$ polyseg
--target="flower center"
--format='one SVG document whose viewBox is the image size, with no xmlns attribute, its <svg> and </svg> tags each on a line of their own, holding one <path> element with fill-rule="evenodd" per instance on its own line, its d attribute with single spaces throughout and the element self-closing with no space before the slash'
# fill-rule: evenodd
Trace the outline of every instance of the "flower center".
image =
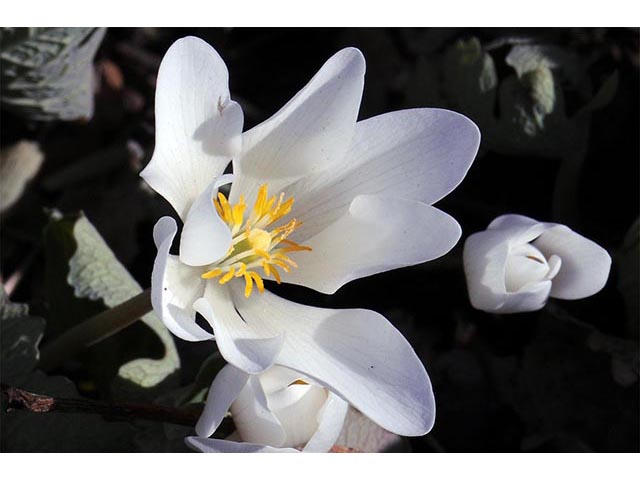
<svg viewBox="0 0 640 480">
<path fill-rule="evenodd" d="M 220 217 L 228 226 L 232 235 L 232 243 L 225 257 L 220 260 L 209 270 L 200 276 L 205 279 L 220 277 L 219 283 L 224 284 L 236 277 L 243 277 L 245 281 L 245 297 L 250 297 L 255 283 L 260 293 L 264 291 L 263 279 L 260 273 L 261 269 L 265 277 L 273 277 L 277 283 L 281 283 L 279 268 L 286 272 L 298 266 L 287 254 L 295 251 L 311 251 L 311 247 L 300 245 L 286 238 L 302 224 L 295 219 L 278 227 L 272 228 L 274 224 L 290 213 L 294 202 L 293 197 L 284 201 L 284 195 L 268 197 L 268 187 L 264 183 L 260 188 L 253 208 L 245 221 L 245 211 L 247 206 L 242 195 L 236 204 L 230 204 L 225 196 L 219 192 L 217 198 L 212 200 Z"/>
</svg>

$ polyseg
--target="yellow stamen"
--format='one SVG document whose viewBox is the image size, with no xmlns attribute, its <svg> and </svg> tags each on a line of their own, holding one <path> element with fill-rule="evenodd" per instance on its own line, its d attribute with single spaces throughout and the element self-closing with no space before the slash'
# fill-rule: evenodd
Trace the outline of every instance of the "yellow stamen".
<svg viewBox="0 0 640 480">
<path fill-rule="evenodd" d="M 219 278 L 218 282 L 223 285 L 235 278 L 243 278 L 245 283 L 245 296 L 249 297 L 254 289 L 254 284 L 260 293 L 264 292 L 263 278 L 272 277 L 277 283 L 281 283 L 281 272 L 289 272 L 298 265 L 287 255 L 291 252 L 310 251 L 309 247 L 287 239 L 303 223 L 295 219 L 288 219 L 272 230 L 270 226 L 280 221 L 293 210 L 294 198 L 285 199 L 285 193 L 269 196 L 268 186 L 264 184 L 259 187 L 253 207 L 249 211 L 243 195 L 232 205 L 220 191 L 212 200 L 217 213 L 231 231 L 232 241 L 229 250 L 221 260 L 210 266 L 210 270 L 200 275 L 204 279 Z"/>
<path fill-rule="evenodd" d="M 225 196 L 220 192 L 218 192 L 218 199 L 222 208 L 223 212 L 222 219 L 227 223 L 231 222 L 233 218 L 232 212 L 229 204 Z"/>
<path fill-rule="evenodd" d="M 299 379 L 298 379 L 289 384 L 288 386 L 299 385 L 308 385 L 308 383 L 303 380 Z"/>
<path fill-rule="evenodd" d="M 260 293 L 264 293 L 264 284 L 262 279 L 256 272 L 250 271 L 246 273 L 254 280 L 258 289 Z"/>
<path fill-rule="evenodd" d="M 222 274 L 223 270 L 219 268 L 218 268 L 211 270 L 202 274 L 201 278 L 205 279 L 209 279 L 214 278 Z"/>
<path fill-rule="evenodd" d="M 222 285 L 226 283 L 232 279 L 234 277 L 235 269 L 234 267 L 231 267 L 229 271 L 219 280 L 219 283 Z"/>
<path fill-rule="evenodd" d="M 232 209 L 232 218 L 234 227 L 239 227 L 242 225 L 244 218 L 244 212 L 246 208 L 246 204 L 244 203 L 244 199 L 242 195 L 241 195 L 238 203 Z"/>
<path fill-rule="evenodd" d="M 254 211 L 259 220 L 263 215 L 264 205 L 267 198 L 267 186 L 268 185 L 264 184 L 260 186 L 256 200 L 254 206 Z"/>
<path fill-rule="evenodd" d="M 217 212 L 220 217 L 224 219 L 224 213 L 222 208 L 218 200 L 217 199 L 213 199 L 213 202 Z"/>
<path fill-rule="evenodd" d="M 237 272 L 236 274 L 235 272 L 235 277 L 240 277 L 245 275 L 247 268 L 246 264 L 244 263 L 240 263 L 240 266 Z"/>
<path fill-rule="evenodd" d="M 253 288 L 253 284 L 252 277 L 247 273 L 244 274 L 245 284 L 245 296 L 247 299 L 251 295 Z"/>
<path fill-rule="evenodd" d="M 273 274 L 276 283 L 281 284 L 281 278 L 279 273 L 276 268 L 272 268 L 271 271 Z"/>
<path fill-rule="evenodd" d="M 263 261 L 262 264 L 262 266 L 266 276 L 269 277 L 271 274 L 271 268 L 268 262 L 267 261 Z"/>
<path fill-rule="evenodd" d="M 282 239 L 281 242 L 289 246 L 282 248 L 281 249 L 281 250 L 286 252 L 297 251 L 312 251 L 312 248 L 308 246 L 301 245 L 287 239 Z"/>
<path fill-rule="evenodd" d="M 264 258 L 268 261 L 271 261 L 271 257 L 266 251 L 257 249 L 254 249 L 255 254 Z"/>
<path fill-rule="evenodd" d="M 275 259 L 271 262 L 275 265 L 280 266 L 286 273 L 290 272 L 290 268 L 287 264 L 280 260 Z"/>
</svg>

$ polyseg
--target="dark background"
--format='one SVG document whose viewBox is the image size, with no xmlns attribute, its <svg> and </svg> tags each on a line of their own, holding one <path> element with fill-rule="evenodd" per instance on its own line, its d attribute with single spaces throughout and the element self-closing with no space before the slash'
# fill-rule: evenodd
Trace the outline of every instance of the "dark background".
<svg viewBox="0 0 640 480">
<path fill-rule="evenodd" d="M 143 288 L 149 286 L 155 251 L 151 234 L 156 219 L 173 213 L 167 203 L 144 187 L 137 174 L 152 155 L 154 139 L 154 85 L 159 61 L 173 41 L 187 35 L 198 35 L 216 48 L 229 67 L 231 96 L 243 106 L 246 130 L 267 118 L 293 96 L 332 54 L 344 46 L 360 47 L 368 63 L 360 119 L 403 108 L 442 106 L 465 113 L 478 123 L 483 135 L 481 150 L 464 183 L 437 205 L 461 222 L 464 237 L 454 250 L 440 260 L 351 282 L 330 297 L 299 287 L 269 285 L 273 291 L 297 302 L 321 306 L 370 308 L 384 314 L 405 334 L 424 362 L 433 381 L 437 405 L 436 427 L 425 437 L 408 439 L 400 448 L 419 451 L 639 451 L 638 397 L 638 230 L 637 226 L 639 163 L 639 34 L 637 29 L 247 29 L 109 29 L 95 59 L 97 78 L 94 118 L 84 122 L 33 122 L 13 112 L 2 111 L 1 146 L 26 138 L 38 140 L 47 160 L 19 202 L 2 217 L 1 273 L 5 279 L 21 268 L 22 278 L 10 296 L 12 301 L 29 303 L 34 311 L 46 317 L 47 303 L 42 271 L 48 260 L 41 239 L 47 219 L 43 208 L 57 208 L 65 214 L 82 210 Z M 461 263 L 463 239 L 503 213 L 520 213 L 540 220 L 561 222 L 608 249 L 614 261 L 607 286 L 593 297 L 572 302 L 551 300 L 541 312 L 498 316 L 476 311 L 469 305 Z M 543 47 L 551 59 L 555 98 L 562 97 L 536 134 L 523 133 L 516 124 L 496 129 L 494 122 L 508 117 L 510 103 L 492 102 L 485 111 L 455 81 L 474 80 L 472 73 L 451 67 L 457 48 L 474 37 L 494 62 L 498 85 L 514 81 L 514 70 L 504 61 L 512 46 L 519 43 Z M 191 383 L 211 347 L 177 340 L 183 363 L 179 385 Z M 70 377 L 84 396 L 106 399 L 110 397 L 81 366 L 70 364 L 54 372 Z M 576 120 L 575 116 L 615 74 L 617 83 L 602 106 Z M 525 109 L 535 109 L 536 88 L 522 83 L 517 97 Z M 583 164 L 557 185 L 558 174 L 567 158 L 578 158 Z M 70 166 L 84 162 L 80 175 L 65 175 Z M 127 150 L 127 142 L 135 142 L 136 155 Z"/>
</svg>

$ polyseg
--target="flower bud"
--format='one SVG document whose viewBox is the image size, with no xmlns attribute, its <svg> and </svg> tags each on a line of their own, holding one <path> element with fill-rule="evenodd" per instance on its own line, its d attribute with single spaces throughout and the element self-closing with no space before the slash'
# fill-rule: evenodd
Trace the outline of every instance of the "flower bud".
<svg viewBox="0 0 640 480">
<path fill-rule="evenodd" d="M 475 308 L 493 313 L 509 313 L 533 311 L 543 308 L 549 296 L 562 299 L 577 299 L 591 296 L 603 288 L 609 275 L 611 259 L 605 249 L 561 224 L 542 223 L 521 215 L 504 215 L 494 220 L 485 231 L 473 234 L 465 241 L 463 257 L 470 301 Z"/>
</svg>

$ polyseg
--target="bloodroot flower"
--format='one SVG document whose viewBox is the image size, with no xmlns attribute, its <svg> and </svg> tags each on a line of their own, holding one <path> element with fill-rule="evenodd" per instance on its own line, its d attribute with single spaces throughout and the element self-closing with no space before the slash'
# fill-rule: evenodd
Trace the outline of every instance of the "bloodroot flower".
<svg viewBox="0 0 640 480">
<path fill-rule="evenodd" d="M 549 296 L 569 300 L 591 296 L 603 288 L 609 275 L 611 259 L 608 253 L 600 246 L 563 225 L 551 223 L 542 223 L 522 215 L 504 215 L 495 219 L 486 230 L 472 235 L 466 240 L 464 247 L 464 266 L 470 300 L 475 308 L 489 312 L 502 313 L 529 312 L 543 308 Z"/>
<path fill-rule="evenodd" d="M 205 409 L 196 427 L 197 437 L 189 437 L 185 440 L 190 447 L 203 452 L 297 452 L 296 446 L 304 452 L 328 452 L 340 435 L 347 413 L 349 404 L 331 391 L 296 371 L 275 365 L 259 375 L 249 375 L 229 364 L 219 372 L 210 389 Z M 231 411 L 236 429 L 235 435 L 240 441 L 207 438 L 214 433 L 224 418 L 227 410 Z"/>
<path fill-rule="evenodd" d="M 153 231 L 158 252 L 152 275 L 152 303 L 155 311 L 176 336 L 191 341 L 214 339 L 226 361 L 248 374 L 259 374 L 275 364 L 296 370 L 320 385 L 326 385 L 385 429 L 404 435 L 422 435 L 432 427 L 434 415 L 433 395 L 427 373 L 409 343 L 383 316 L 369 310 L 336 310 L 306 307 L 275 296 L 265 289 L 264 279 L 297 284 L 330 294 L 349 281 L 388 270 L 432 260 L 448 252 L 460 238 L 460 227 L 452 217 L 430 205 L 451 192 L 465 176 L 479 145 L 479 130 L 466 117 L 443 109 L 419 109 L 394 112 L 356 122 L 364 83 L 365 61 L 360 51 L 349 47 L 332 56 L 304 88 L 268 120 L 242 134 L 243 117 L 241 107 L 230 99 L 227 68 L 217 52 L 203 41 L 192 37 L 178 40 L 165 55 L 158 74 L 156 97 L 156 144 L 153 157 L 141 175 L 152 188 L 169 201 L 183 222 L 178 256 L 169 253 L 178 226 L 171 217 L 160 218 Z M 198 311 L 212 326 L 213 336 L 195 322 Z M 222 175 L 231 161 L 234 175 Z M 232 182 L 228 196 L 218 190 Z"/>
</svg>

